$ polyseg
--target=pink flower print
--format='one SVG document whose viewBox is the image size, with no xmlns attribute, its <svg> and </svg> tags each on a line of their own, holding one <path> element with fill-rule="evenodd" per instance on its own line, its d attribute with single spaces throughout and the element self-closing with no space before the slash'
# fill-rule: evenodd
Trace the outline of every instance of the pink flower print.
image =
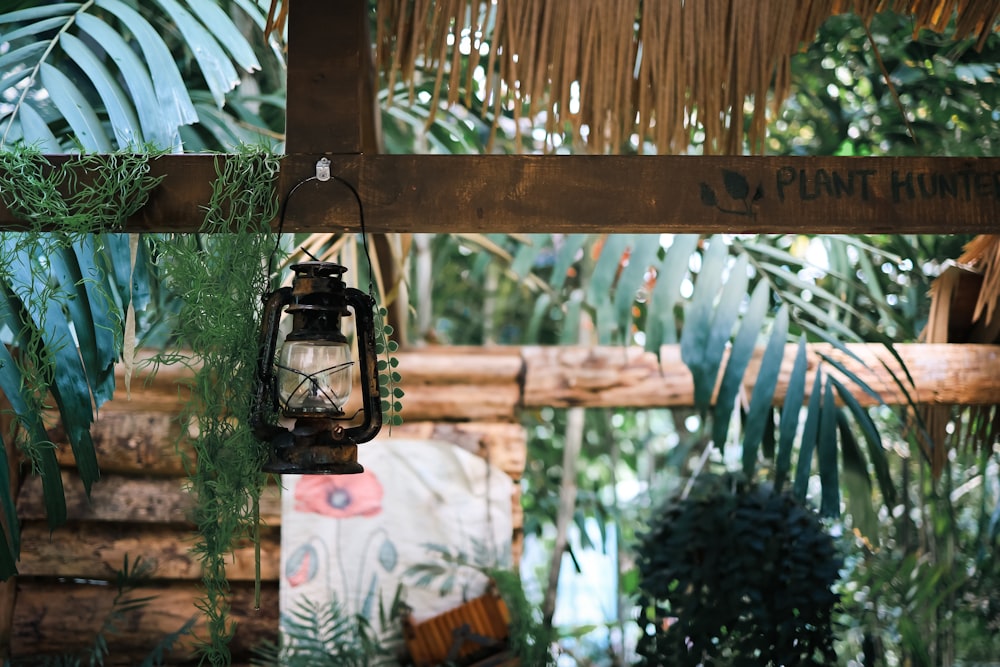
<svg viewBox="0 0 1000 667">
<path fill-rule="evenodd" d="M 296 485 L 294 494 L 296 511 L 314 513 L 337 519 L 359 516 L 370 517 L 379 514 L 382 508 L 383 488 L 376 476 L 369 470 L 358 474 L 302 477 Z"/>
</svg>

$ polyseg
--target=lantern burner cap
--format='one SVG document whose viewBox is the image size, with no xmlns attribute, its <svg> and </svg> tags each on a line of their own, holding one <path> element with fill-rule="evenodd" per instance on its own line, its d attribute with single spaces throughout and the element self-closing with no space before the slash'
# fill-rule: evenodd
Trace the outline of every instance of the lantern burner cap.
<svg viewBox="0 0 1000 667">
<path fill-rule="evenodd" d="M 338 278 L 347 271 L 346 267 L 332 262 L 314 261 L 309 261 L 291 265 L 291 269 L 300 277 L 313 278 Z"/>
</svg>

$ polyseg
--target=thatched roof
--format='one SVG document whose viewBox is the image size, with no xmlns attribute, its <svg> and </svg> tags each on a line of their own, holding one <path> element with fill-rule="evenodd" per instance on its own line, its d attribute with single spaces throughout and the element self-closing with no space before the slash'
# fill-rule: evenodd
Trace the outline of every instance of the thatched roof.
<svg viewBox="0 0 1000 667">
<path fill-rule="evenodd" d="M 578 138 L 584 130 L 589 149 L 599 153 L 614 149 L 635 133 L 653 140 L 661 153 L 685 151 L 693 122 L 704 125 L 707 151 L 721 153 L 742 153 L 743 135 L 728 128 L 743 128 L 745 100 L 755 100 L 761 112 L 767 99 L 783 100 L 788 92 L 790 56 L 814 40 L 818 27 L 832 15 L 854 11 L 867 21 L 877 12 L 891 10 L 912 15 L 915 29 L 947 30 L 954 16 L 954 39 L 975 35 L 982 41 L 995 26 L 1000 8 L 995 0 L 810 0 L 506 0 L 377 0 L 377 63 L 390 83 L 415 82 L 415 71 L 436 72 L 435 99 L 444 96 L 453 104 L 469 93 L 468 78 L 478 63 L 497 75 L 486 80 L 486 93 L 494 112 L 507 104 L 516 118 L 540 116 L 552 132 L 569 124 Z M 753 113 L 749 140 L 752 148 L 764 138 L 765 113 Z M 281 22 L 290 0 L 272 0 L 277 23 Z M 459 54 L 469 53 L 469 67 L 461 68 Z"/>
</svg>

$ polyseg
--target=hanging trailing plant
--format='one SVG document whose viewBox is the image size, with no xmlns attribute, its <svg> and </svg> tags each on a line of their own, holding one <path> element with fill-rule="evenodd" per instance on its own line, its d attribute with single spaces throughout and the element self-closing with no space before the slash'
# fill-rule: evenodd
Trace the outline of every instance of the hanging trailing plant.
<svg viewBox="0 0 1000 667">
<path fill-rule="evenodd" d="M 183 301 L 173 326 L 179 351 L 159 355 L 158 363 L 182 363 L 194 369 L 190 400 L 180 416 L 187 424 L 196 425 L 197 434 L 192 438 L 195 460 L 188 463 L 191 491 L 196 497 L 195 519 L 199 540 L 193 550 L 202 563 L 204 596 L 197 606 L 206 616 L 209 636 L 201 641 L 202 660 L 212 665 L 230 664 L 228 644 L 236 627 L 230 617 L 225 562 L 239 542 L 250 539 L 259 546 L 259 501 L 266 477 L 260 470 L 267 455 L 264 444 L 254 438 L 249 423 L 251 400 L 257 362 L 257 342 L 262 296 L 268 290 L 268 259 L 276 244 L 268 226 L 279 210 L 273 182 L 278 170 L 278 157 L 246 146 L 217 167 L 217 176 L 200 235 L 173 234 L 160 238 L 156 244 L 157 263 L 165 285 Z M 260 579 L 258 551 L 257 599 L 259 604 Z"/>
<path fill-rule="evenodd" d="M 54 446 L 41 419 L 50 395 L 56 402 L 86 492 L 100 476 L 90 431 L 95 409 L 111 398 L 114 390 L 114 366 L 121 354 L 125 313 L 130 305 L 143 309 L 147 294 L 142 273 L 132 276 L 129 236 L 122 233 L 126 219 L 143 206 L 160 179 L 149 174 L 149 161 L 156 153 L 132 154 L 75 155 L 54 166 L 37 150 L 19 143 L 0 152 L 0 197 L 7 208 L 24 223 L 24 230 L 0 232 L 0 321 L 10 333 L 0 346 L 0 390 L 9 402 L 18 428 L 12 433 L 0 433 L 0 467 L 6 471 L 17 462 L 9 461 L 2 441 L 13 436 L 19 452 L 41 478 L 49 526 L 54 528 L 66 521 L 65 498 Z M 7 473 L 0 475 L 0 505 L 9 531 L 0 550 L 0 579 L 15 575 L 19 546 L 18 524 Z"/>
</svg>

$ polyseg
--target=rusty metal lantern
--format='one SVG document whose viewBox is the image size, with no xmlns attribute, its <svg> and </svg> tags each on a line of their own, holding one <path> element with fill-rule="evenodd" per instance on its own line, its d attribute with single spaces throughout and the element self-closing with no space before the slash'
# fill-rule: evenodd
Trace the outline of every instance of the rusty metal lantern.
<svg viewBox="0 0 1000 667">
<path fill-rule="evenodd" d="M 252 427 L 257 438 L 271 445 L 270 458 L 263 470 L 274 473 L 325 474 L 346 474 L 364 471 L 357 459 L 357 445 L 375 438 L 383 424 L 376 363 L 377 359 L 373 316 L 374 298 L 360 290 L 346 286 L 342 277 L 347 268 L 331 262 L 310 261 L 293 265 L 294 277 L 292 287 L 283 287 L 267 296 L 260 331 L 257 383 L 252 411 Z M 351 344 L 342 329 L 342 319 L 351 316 L 352 310 L 357 347 L 363 418 L 358 425 L 358 411 L 348 416 L 343 409 L 351 394 L 355 367 Z M 277 345 L 283 309 L 292 320 L 292 326 L 279 351 Z M 282 418 L 295 421 L 289 429 L 278 423 Z"/>
</svg>

